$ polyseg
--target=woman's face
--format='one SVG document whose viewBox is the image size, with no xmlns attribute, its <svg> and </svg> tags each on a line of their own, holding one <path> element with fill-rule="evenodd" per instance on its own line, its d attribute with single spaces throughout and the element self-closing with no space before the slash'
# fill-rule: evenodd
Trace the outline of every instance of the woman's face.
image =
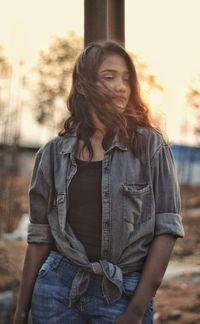
<svg viewBox="0 0 200 324">
<path fill-rule="evenodd" d="M 104 60 L 100 66 L 98 72 L 98 80 L 97 84 L 100 88 L 104 85 L 109 92 L 110 95 L 119 112 L 123 112 L 126 108 L 130 98 L 131 92 L 130 83 L 129 79 L 130 79 L 128 68 L 126 63 L 123 57 L 117 54 L 109 54 Z M 105 92 L 105 87 L 104 90 Z"/>
</svg>

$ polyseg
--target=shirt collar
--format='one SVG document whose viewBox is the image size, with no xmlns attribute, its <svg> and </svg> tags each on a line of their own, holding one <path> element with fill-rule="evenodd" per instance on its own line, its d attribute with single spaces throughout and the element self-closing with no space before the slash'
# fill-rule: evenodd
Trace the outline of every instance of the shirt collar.
<svg viewBox="0 0 200 324">
<path fill-rule="evenodd" d="M 108 148 L 107 152 L 111 150 L 116 147 L 123 151 L 127 151 L 128 150 L 127 143 L 124 138 L 120 137 L 117 133 L 114 138 L 110 147 Z"/>
<path fill-rule="evenodd" d="M 67 154 L 74 153 L 75 150 L 75 146 L 77 142 L 77 134 L 75 130 L 62 136 L 63 141 L 63 145 L 61 154 Z M 106 151 L 107 152 L 111 151 L 112 149 L 116 147 L 123 151 L 127 151 L 128 149 L 127 144 L 123 138 L 122 138 L 117 134 L 116 134 L 110 146 Z"/>
<path fill-rule="evenodd" d="M 69 154 L 75 151 L 75 147 L 77 142 L 77 135 L 75 131 L 71 131 L 71 132 L 66 134 L 62 136 L 61 137 L 63 143 L 62 144 L 62 149 L 61 154 Z"/>
</svg>

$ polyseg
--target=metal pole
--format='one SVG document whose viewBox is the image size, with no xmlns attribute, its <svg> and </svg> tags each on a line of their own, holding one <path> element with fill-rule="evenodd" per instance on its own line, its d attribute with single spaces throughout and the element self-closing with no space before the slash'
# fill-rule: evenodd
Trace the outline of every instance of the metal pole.
<svg viewBox="0 0 200 324">
<path fill-rule="evenodd" d="M 85 0 L 84 3 L 84 44 L 85 46 L 93 41 L 102 40 L 114 40 L 118 42 L 123 46 L 125 45 L 125 40 L 124 17 L 124 0 Z"/>
</svg>

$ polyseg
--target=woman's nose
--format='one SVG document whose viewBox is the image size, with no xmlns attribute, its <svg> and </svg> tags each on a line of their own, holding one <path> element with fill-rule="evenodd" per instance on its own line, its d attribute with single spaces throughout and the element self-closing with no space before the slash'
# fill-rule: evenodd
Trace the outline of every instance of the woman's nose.
<svg viewBox="0 0 200 324">
<path fill-rule="evenodd" d="M 116 81 L 116 85 L 115 86 L 116 90 L 121 91 L 125 91 L 126 90 L 126 86 L 124 80 L 122 78 L 118 78 Z"/>
</svg>

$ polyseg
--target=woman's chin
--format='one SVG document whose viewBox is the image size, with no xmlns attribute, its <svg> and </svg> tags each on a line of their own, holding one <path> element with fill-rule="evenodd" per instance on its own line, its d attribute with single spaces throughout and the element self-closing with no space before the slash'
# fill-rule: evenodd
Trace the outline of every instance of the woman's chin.
<svg viewBox="0 0 200 324">
<path fill-rule="evenodd" d="M 119 113 L 123 113 L 126 108 L 126 105 L 124 103 L 117 101 L 113 101 L 114 104 L 116 108 Z"/>
<path fill-rule="evenodd" d="M 117 110 L 119 113 L 123 113 L 125 111 L 126 107 L 120 105 L 116 105 Z"/>
</svg>

